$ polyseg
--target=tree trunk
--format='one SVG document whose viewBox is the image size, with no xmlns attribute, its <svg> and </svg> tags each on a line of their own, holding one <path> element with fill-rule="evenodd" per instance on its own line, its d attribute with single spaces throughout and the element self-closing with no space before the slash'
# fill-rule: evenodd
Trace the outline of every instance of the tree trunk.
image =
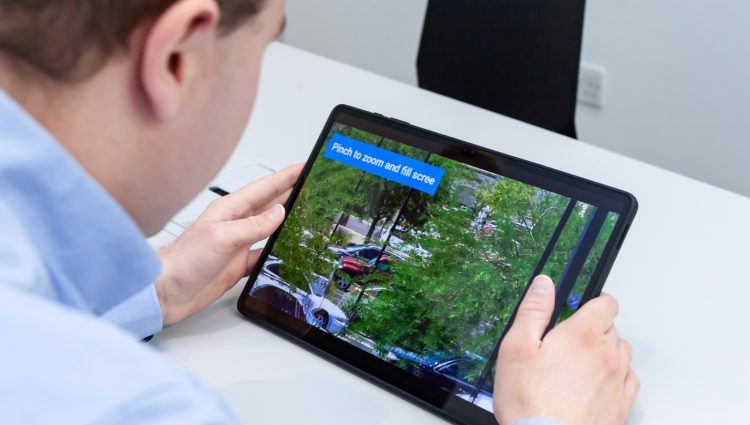
<svg viewBox="0 0 750 425">
<path fill-rule="evenodd" d="M 383 210 L 382 205 L 376 216 L 373 220 L 368 231 L 365 241 L 365 243 L 370 243 L 371 240 L 375 230 L 377 227 L 382 218 L 383 214 L 382 212 Z"/>
</svg>

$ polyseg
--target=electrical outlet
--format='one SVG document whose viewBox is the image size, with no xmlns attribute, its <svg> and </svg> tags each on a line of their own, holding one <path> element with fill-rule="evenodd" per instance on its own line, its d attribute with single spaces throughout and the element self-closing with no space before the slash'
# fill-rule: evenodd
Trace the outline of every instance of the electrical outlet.
<svg viewBox="0 0 750 425">
<path fill-rule="evenodd" d="M 604 67 L 594 64 L 582 63 L 580 69 L 577 99 L 579 103 L 598 108 L 602 108 L 604 103 L 604 87 L 607 71 Z"/>
</svg>

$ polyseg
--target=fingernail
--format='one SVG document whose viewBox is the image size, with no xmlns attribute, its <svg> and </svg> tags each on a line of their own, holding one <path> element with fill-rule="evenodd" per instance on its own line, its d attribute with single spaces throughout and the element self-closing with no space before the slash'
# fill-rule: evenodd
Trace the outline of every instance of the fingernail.
<svg viewBox="0 0 750 425">
<path fill-rule="evenodd" d="M 544 275 L 540 275 L 535 278 L 529 290 L 530 292 L 535 293 L 548 293 L 554 289 L 554 285 L 552 281 L 549 277 Z"/>
<path fill-rule="evenodd" d="M 278 221 L 284 216 L 285 212 L 285 210 L 283 206 L 279 204 L 275 204 L 272 208 L 265 212 L 265 216 L 272 221 Z"/>
</svg>

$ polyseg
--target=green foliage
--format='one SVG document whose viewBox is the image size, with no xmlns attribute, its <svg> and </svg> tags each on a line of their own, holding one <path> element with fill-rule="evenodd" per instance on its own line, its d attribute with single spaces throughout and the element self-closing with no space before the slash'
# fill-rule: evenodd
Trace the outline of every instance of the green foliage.
<svg viewBox="0 0 750 425">
<path fill-rule="evenodd" d="M 324 158 L 321 153 L 274 249 L 274 254 L 284 260 L 281 275 L 290 284 L 306 290 L 313 272 L 328 277 L 333 273 L 332 256 L 327 249 L 329 245 L 347 243 L 332 231 L 346 216 L 354 216 L 371 225 L 367 237 L 374 237 L 376 229 L 390 226 L 402 207 L 398 236 L 405 245 L 418 246 L 430 254 L 424 257 L 411 252 L 405 262 L 391 261 L 391 274 L 373 274 L 355 279 L 362 288 L 378 285 L 387 288 L 376 298 L 358 303 L 355 296 L 347 296 L 341 306 L 351 320 L 349 329 L 376 341 L 376 351 L 385 352 L 394 345 L 418 353 L 455 352 L 467 351 L 489 358 L 501 334 L 507 326 L 514 310 L 570 200 L 508 178 L 502 178 L 436 155 L 429 156 L 428 162 L 445 170 L 445 175 L 435 195 L 426 194 Z M 543 271 L 555 279 L 559 278 L 593 208 L 578 202 Z M 336 125 L 332 132 L 342 134 L 418 160 L 425 160 L 426 152 L 351 127 Z M 575 288 L 586 286 L 616 222 L 615 216 L 608 218 Z M 486 365 L 479 364 L 469 377 L 478 377 Z"/>
<path fill-rule="evenodd" d="M 516 304 L 567 204 L 567 198 L 545 192 L 510 179 L 483 180 L 480 171 L 440 157 L 441 167 L 453 169 L 445 175 L 454 177 L 452 182 L 443 182 L 434 199 L 422 203 L 424 225 L 411 235 L 408 243 L 417 243 L 431 254 L 428 260 L 413 256 L 406 263 L 394 264 L 388 291 L 359 311 L 361 319 L 351 325 L 353 330 L 364 333 L 376 341 L 383 352 L 387 346 L 399 346 L 411 351 L 423 353 L 442 351 L 460 352 L 464 350 L 489 357 L 500 335 L 508 323 Z M 473 205 L 461 205 L 456 195 L 455 184 L 467 182 L 477 185 Z M 488 232 L 481 223 L 473 223 L 484 206 L 490 207 L 485 222 L 494 221 L 496 227 Z M 479 365 L 471 376 L 478 376 L 483 366 Z"/>
<path fill-rule="evenodd" d="M 284 261 L 284 265 L 280 268 L 281 277 L 292 286 L 307 290 L 314 272 L 328 278 L 332 270 L 331 262 L 333 257 L 326 248 L 331 244 L 345 242 L 341 237 L 332 234 L 331 230 L 342 211 L 347 206 L 358 203 L 362 198 L 354 189 L 356 183 L 363 173 L 355 169 L 324 158 L 322 151 L 310 173 L 309 182 L 300 193 L 294 209 L 288 217 L 272 252 Z M 337 129 L 351 134 L 357 132 L 356 137 L 363 141 L 378 144 L 380 137 L 347 127 Z"/>
<path fill-rule="evenodd" d="M 303 192 L 295 206 L 295 212 L 290 214 L 274 247 L 274 254 L 280 257 L 284 262 L 280 270 L 281 277 L 291 285 L 308 291 L 314 273 L 327 276 L 331 267 L 330 263 L 332 256 L 327 249 L 329 244 L 328 235 L 325 230 L 330 227 L 332 221 L 324 216 L 315 213 L 314 205 L 310 203 L 308 197 L 312 194 Z"/>
</svg>

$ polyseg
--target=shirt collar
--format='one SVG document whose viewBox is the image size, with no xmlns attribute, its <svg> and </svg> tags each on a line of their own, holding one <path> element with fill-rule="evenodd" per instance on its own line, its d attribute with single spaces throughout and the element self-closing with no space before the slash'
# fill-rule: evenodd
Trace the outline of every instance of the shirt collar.
<svg viewBox="0 0 750 425">
<path fill-rule="evenodd" d="M 0 202 L 5 202 L 15 214 L 48 270 L 51 288 L 40 288 L 39 292 L 52 294 L 58 301 L 78 309 L 101 314 L 153 283 L 160 273 L 160 264 L 158 258 L 146 242 L 140 229 L 119 205 L 56 141 L 47 131 L 7 95 L 0 90 Z"/>
</svg>

